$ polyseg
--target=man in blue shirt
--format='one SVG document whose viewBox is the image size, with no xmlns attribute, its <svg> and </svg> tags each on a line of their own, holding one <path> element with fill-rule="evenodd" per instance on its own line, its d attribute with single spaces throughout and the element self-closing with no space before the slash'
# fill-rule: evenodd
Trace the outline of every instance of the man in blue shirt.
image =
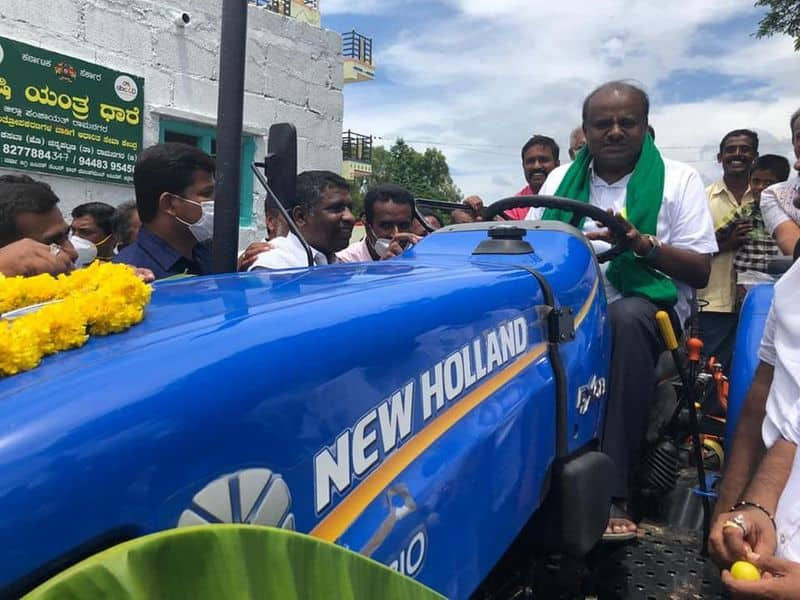
<svg viewBox="0 0 800 600">
<path fill-rule="evenodd" d="M 210 244 L 213 237 L 214 185 L 215 164 L 213 158 L 195 147 L 178 143 L 163 143 L 145 149 L 138 158 L 134 170 L 134 182 L 137 208 L 142 224 L 137 240 L 122 250 L 112 261 L 150 269 L 158 279 L 184 274 L 202 275 L 211 273 L 212 255 Z"/>
</svg>

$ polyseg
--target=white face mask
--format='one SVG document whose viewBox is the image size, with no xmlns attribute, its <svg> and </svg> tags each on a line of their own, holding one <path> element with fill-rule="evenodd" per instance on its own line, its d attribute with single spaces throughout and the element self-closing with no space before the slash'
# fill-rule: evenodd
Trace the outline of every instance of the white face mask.
<svg viewBox="0 0 800 600">
<path fill-rule="evenodd" d="M 389 238 L 381 238 L 376 235 L 374 230 L 370 225 L 369 231 L 372 235 L 368 237 L 368 242 L 370 242 L 373 248 L 380 258 L 386 258 L 391 254 L 389 248 L 393 240 Z"/>
<path fill-rule="evenodd" d="M 199 243 L 208 241 L 213 238 L 214 222 L 214 201 L 199 202 L 175 195 L 177 197 L 186 202 L 199 206 L 202 211 L 201 217 L 194 223 L 190 223 L 183 220 L 179 217 L 175 217 L 179 222 L 187 226 L 190 231 Z"/>
<path fill-rule="evenodd" d="M 389 250 L 392 240 L 385 238 L 376 238 L 373 244 L 373 248 L 380 258 L 384 258 L 390 255 L 390 250 Z"/>
<path fill-rule="evenodd" d="M 79 268 L 87 265 L 94 261 L 97 256 L 97 246 L 92 242 L 76 235 L 71 235 L 69 239 L 78 254 L 78 257 L 75 264 Z"/>
</svg>

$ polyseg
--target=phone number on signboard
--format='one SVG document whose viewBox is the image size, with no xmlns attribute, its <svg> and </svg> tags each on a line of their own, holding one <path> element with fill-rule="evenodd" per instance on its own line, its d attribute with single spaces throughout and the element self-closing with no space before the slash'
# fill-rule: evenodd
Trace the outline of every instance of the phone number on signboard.
<svg viewBox="0 0 800 600">
<path fill-rule="evenodd" d="M 12 156 L 16 156 L 28 158 L 50 160 L 58 160 L 61 158 L 66 158 L 70 155 L 66 153 L 52 152 L 54 151 L 37 148 L 34 148 L 6 143 L 2 145 L 2 150 L 4 155 Z"/>
<path fill-rule="evenodd" d="M 12 144 L 2 144 L 2 150 L 4 155 L 43 160 L 61 161 L 71 159 L 71 154 L 64 152 L 54 152 L 54 151 Z M 124 163 L 113 161 L 107 161 L 102 159 L 80 156 L 77 159 L 79 166 L 107 170 L 114 172 L 133 173 L 134 168 L 133 164 Z"/>
<path fill-rule="evenodd" d="M 134 165 L 130 164 L 113 161 L 107 161 L 103 159 L 80 156 L 78 160 L 79 165 L 102 170 L 109 170 L 113 172 L 133 173 Z"/>
</svg>

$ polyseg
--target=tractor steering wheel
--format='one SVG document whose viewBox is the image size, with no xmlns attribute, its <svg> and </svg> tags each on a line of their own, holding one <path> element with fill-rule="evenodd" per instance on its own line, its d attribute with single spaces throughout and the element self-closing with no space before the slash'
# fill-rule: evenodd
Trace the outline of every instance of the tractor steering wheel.
<svg viewBox="0 0 800 600">
<path fill-rule="evenodd" d="M 535 195 L 533 196 L 519 196 L 506 198 L 493 203 L 484 209 L 484 221 L 492 221 L 498 216 L 504 219 L 510 219 L 504 212 L 512 208 L 534 207 L 552 208 L 567 211 L 573 214 L 569 224 L 577 228 L 584 218 L 589 218 L 602 224 L 613 234 L 615 241 L 611 248 L 596 255 L 598 262 L 603 263 L 613 259 L 627 250 L 630 245 L 625 229 L 615 217 L 602 209 L 590 204 L 556 196 Z"/>
</svg>

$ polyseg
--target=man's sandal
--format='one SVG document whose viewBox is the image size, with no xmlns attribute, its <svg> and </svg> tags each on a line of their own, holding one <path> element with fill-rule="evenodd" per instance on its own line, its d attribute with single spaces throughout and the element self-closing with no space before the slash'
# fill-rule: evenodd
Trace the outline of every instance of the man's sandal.
<svg viewBox="0 0 800 600">
<path fill-rule="evenodd" d="M 632 531 L 627 531 L 618 533 L 607 531 L 603 533 L 601 541 L 605 543 L 615 543 L 629 541 L 636 539 L 637 535 L 637 530 Z M 635 524 L 635 523 L 629 514 L 623 509 L 616 504 L 612 504 L 609 513 L 609 525 L 612 519 L 623 519 Z"/>
</svg>

